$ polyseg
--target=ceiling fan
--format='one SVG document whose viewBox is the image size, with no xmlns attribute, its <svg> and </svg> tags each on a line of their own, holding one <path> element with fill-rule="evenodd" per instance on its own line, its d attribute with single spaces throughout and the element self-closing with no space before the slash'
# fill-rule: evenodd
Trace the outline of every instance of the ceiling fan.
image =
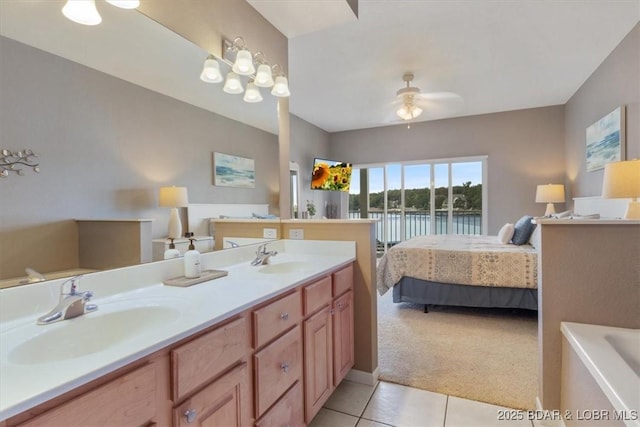
<svg viewBox="0 0 640 427">
<path fill-rule="evenodd" d="M 462 97 L 456 93 L 450 92 L 428 92 L 422 93 L 419 88 L 410 85 L 415 76 L 410 71 L 403 74 L 402 79 L 407 85 L 397 91 L 397 99 L 396 104 L 400 104 L 396 112 L 397 116 L 406 121 L 414 119 L 421 115 L 424 109 L 437 109 L 441 112 L 445 109 L 457 108 L 462 101 Z"/>
</svg>

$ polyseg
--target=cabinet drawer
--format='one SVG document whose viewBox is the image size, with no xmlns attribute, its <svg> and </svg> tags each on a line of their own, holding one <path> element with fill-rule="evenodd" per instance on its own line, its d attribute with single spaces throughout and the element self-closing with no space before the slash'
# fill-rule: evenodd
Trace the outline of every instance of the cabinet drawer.
<svg viewBox="0 0 640 427">
<path fill-rule="evenodd" d="M 294 293 L 279 299 L 253 312 L 253 316 L 254 348 L 258 348 L 265 344 L 300 321 L 302 317 L 302 313 L 300 291 Z"/>
<path fill-rule="evenodd" d="M 250 382 L 247 363 L 243 363 L 192 396 L 173 410 L 173 426 L 177 427 L 198 426 L 209 426 L 242 427 L 248 425 L 251 415 L 249 388 Z"/>
<path fill-rule="evenodd" d="M 353 264 L 350 265 L 332 274 L 333 278 L 333 296 L 336 297 L 347 291 L 353 287 Z"/>
<path fill-rule="evenodd" d="M 267 427 L 300 426 L 304 426 L 303 401 L 303 392 L 301 383 L 299 380 L 259 421 L 255 423 L 255 427 Z"/>
<path fill-rule="evenodd" d="M 173 401 L 178 401 L 195 389 L 209 381 L 214 377 L 244 357 L 248 350 L 248 335 L 246 318 L 242 317 L 193 340 L 171 351 L 173 385 L 172 394 Z"/>
<path fill-rule="evenodd" d="M 254 355 L 255 379 L 255 401 L 256 417 L 260 417 L 288 388 L 301 378 L 302 374 L 303 353 L 302 348 L 302 337 L 300 325 L 296 327 Z"/>
<path fill-rule="evenodd" d="M 331 286 L 332 282 L 331 277 L 328 276 L 317 281 L 303 288 L 304 313 L 306 317 L 331 301 L 332 295 L 332 290 Z"/>
<path fill-rule="evenodd" d="M 132 427 L 148 424 L 156 415 L 156 364 L 150 364 L 129 373 L 57 407 L 50 410 L 39 416 L 19 425 L 21 427 L 36 427 L 63 426 L 67 427 L 104 426 Z"/>
</svg>

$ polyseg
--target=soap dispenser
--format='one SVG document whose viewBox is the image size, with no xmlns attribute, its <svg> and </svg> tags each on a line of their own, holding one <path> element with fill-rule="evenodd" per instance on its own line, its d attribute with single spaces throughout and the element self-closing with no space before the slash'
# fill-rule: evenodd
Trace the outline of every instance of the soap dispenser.
<svg viewBox="0 0 640 427">
<path fill-rule="evenodd" d="M 166 260 L 180 257 L 180 253 L 176 248 L 174 242 L 174 238 L 169 238 L 170 242 L 169 247 L 164 253 L 164 259 Z"/>
<path fill-rule="evenodd" d="M 200 255 L 199 251 L 196 250 L 193 241 L 195 239 L 189 239 L 190 243 L 187 251 L 184 255 L 184 262 L 185 278 L 196 278 L 200 277 L 201 272 Z"/>
</svg>

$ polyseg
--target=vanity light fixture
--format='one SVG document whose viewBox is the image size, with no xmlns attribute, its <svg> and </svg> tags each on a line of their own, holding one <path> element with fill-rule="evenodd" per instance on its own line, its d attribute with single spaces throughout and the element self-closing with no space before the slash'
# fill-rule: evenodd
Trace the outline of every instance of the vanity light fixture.
<svg viewBox="0 0 640 427">
<path fill-rule="evenodd" d="M 101 23 L 102 19 L 96 8 L 95 0 L 67 0 L 66 4 L 63 6 L 62 11 L 65 17 L 77 23 L 84 25 L 97 25 Z"/>
<path fill-rule="evenodd" d="M 258 87 L 255 85 L 254 80 L 250 80 L 247 86 L 243 100 L 246 102 L 251 103 L 261 102 L 263 99 Z"/>
<path fill-rule="evenodd" d="M 286 97 L 290 96 L 287 78 L 282 71 L 280 65 L 276 64 L 270 66 L 266 60 L 265 55 L 259 51 L 253 55 L 246 46 L 243 37 L 237 37 L 232 41 L 224 39 L 222 44 L 222 58 L 209 54 L 206 59 L 200 76 L 201 80 L 210 83 L 218 83 L 225 79 L 223 91 L 230 94 L 239 94 L 245 92 L 244 102 L 255 103 L 264 100 L 258 88 L 272 88 L 271 94 L 278 97 Z M 221 64 L 231 68 L 224 79 L 221 70 Z M 242 78 L 246 76 L 248 80 L 245 91 Z"/>
<path fill-rule="evenodd" d="M 101 23 L 102 19 L 96 8 L 95 0 L 67 0 L 62 9 L 64 16 L 77 23 L 84 25 L 97 25 Z M 108 3 L 120 8 L 127 9 L 136 9 L 139 5 L 139 0 L 106 0 Z"/>
<path fill-rule="evenodd" d="M 209 55 L 205 61 L 202 72 L 200 78 L 204 81 L 210 83 L 217 83 L 222 82 L 223 78 L 220 70 L 218 62 L 213 55 Z"/>
<path fill-rule="evenodd" d="M 0 177 L 4 178 L 9 176 L 10 172 L 15 173 L 20 176 L 24 175 L 24 170 L 19 166 L 27 166 L 33 169 L 34 172 L 40 172 L 39 164 L 37 160 L 38 155 L 29 149 L 22 150 L 15 152 L 6 149 L 0 150 Z"/>
<path fill-rule="evenodd" d="M 224 92 L 231 94 L 237 94 L 242 93 L 244 89 L 241 81 L 239 76 L 234 72 L 232 71 L 227 74 L 225 83 L 223 89 Z"/>
</svg>

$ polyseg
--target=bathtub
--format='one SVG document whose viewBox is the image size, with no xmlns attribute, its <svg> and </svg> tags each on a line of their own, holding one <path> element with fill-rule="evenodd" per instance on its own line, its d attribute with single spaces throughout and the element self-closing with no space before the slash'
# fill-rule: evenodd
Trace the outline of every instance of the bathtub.
<svg viewBox="0 0 640 427">
<path fill-rule="evenodd" d="M 631 329 L 567 322 L 561 322 L 561 328 L 563 335 L 611 404 L 614 409 L 614 414 L 608 414 L 612 417 L 616 416 L 627 426 L 640 427 L 640 329 Z"/>
</svg>

